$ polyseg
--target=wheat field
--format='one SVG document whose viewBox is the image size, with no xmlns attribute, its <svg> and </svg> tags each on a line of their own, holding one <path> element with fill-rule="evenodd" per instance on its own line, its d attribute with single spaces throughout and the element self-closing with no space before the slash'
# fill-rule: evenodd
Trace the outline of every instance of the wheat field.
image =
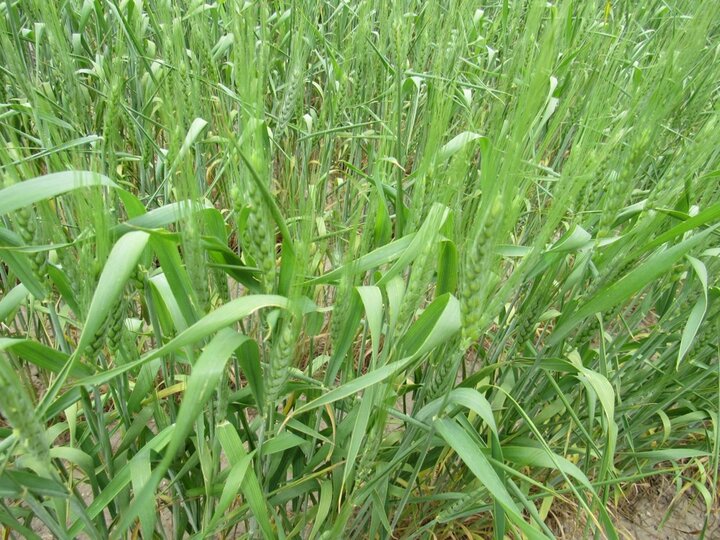
<svg viewBox="0 0 720 540">
<path fill-rule="evenodd" d="M 720 4 L 715 0 L 445 0 L 7 0 L 0 3 L 0 517 L 3 538 L 478 539 L 554 539 L 552 517 L 558 508 L 583 523 L 586 538 L 620 538 L 611 510 L 629 487 L 660 475 L 699 498 L 710 515 L 718 500 L 720 426 Z"/>
</svg>

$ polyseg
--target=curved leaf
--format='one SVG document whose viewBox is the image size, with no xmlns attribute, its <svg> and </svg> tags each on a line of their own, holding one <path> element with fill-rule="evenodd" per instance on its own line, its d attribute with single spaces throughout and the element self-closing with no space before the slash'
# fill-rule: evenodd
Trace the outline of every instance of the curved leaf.
<svg viewBox="0 0 720 540">
<path fill-rule="evenodd" d="M 0 190 L 0 216 L 8 213 L 77 189 L 96 186 L 101 186 L 117 188 L 116 184 L 106 176 L 98 173 L 87 171 L 68 171 L 64 172 L 53 173 L 20 182 Z"/>
</svg>

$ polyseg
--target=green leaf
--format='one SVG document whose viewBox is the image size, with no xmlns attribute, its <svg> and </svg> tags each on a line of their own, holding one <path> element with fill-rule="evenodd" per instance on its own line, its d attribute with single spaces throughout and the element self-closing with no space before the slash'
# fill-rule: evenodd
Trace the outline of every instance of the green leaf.
<svg viewBox="0 0 720 540">
<path fill-rule="evenodd" d="M 176 351 L 188 345 L 195 343 L 249 315 L 260 308 L 273 307 L 286 308 L 288 300 L 283 297 L 272 295 L 251 295 L 234 300 L 213 311 L 188 328 L 162 347 L 151 351 L 138 360 L 78 381 L 74 385 L 94 385 L 103 384 L 115 377 L 142 365 L 152 360 Z"/>
<path fill-rule="evenodd" d="M 438 232 L 447 218 L 449 214 L 448 208 L 436 202 L 431 208 L 419 231 L 413 236 L 412 240 L 406 249 L 401 253 L 399 258 L 395 263 L 388 271 L 384 273 L 381 279 L 377 281 L 377 285 L 381 286 L 385 284 L 395 276 L 400 274 L 422 251 L 428 249 L 428 244 L 435 241 Z"/>
<path fill-rule="evenodd" d="M 106 262 L 91 302 L 83 329 L 77 345 L 74 357 L 80 355 L 91 342 L 104 323 L 111 309 L 120 297 L 127 281 L 134 271 L 149 239 L 149 235 L 141 231 L 135 231 L 121 237 L 114 246 Z"/>
<path fill-rule="evenodd" d="M 249 339 L 241 344 L 240 348 L 235 352 L 238 362 L 244 373 L 254 398 L 259 410 L 264 410 L 265 402 L 264 392 L 263 371 L 260 362 L 260 352 L 257 343 L 253 340 Z"/>
<path fill-rule="evenodd" d="M 609 425 L 615 425 L 614 412 L 615 392 L 609 381 L 601 374 L 579 365 L 578 369 L 579 373 L 577 377 L 588 389 L 592 389 L 594 393 L 600 401 L 602 407 Z"/>
<path fill-rule="evenodd" d="M 446 407 L 453 405 L 462 407 L 474 412 L 488 425 L 495 434 L 498 433 L 491 405 L 483 395 L 475 389 L 469 388 L 455 388 L 445 396 L 439 398 L 429 403 L 418 412 L 417 416 L 418 420 L 427 421 L 438 415 L 444 403 Z"/>
<path fill-rule="evenodd" d="M 225 512 L 233 502 L 240 491 L 243 482 L 250 465 L 251 465 L 254 452 L 241 456 L 240 460 L 232 465 L 216 507 L 213 515 L 208 526 L 208 530 L 212 530 L 221 520 Z"/>
<path fill-rule="evenodd" d="M 135 493 L 139 493 L 148 482 L 151 476 L 151 465 L 148 453 L 144 453 L 140 459 L 134 459 L 129 462 L 132 487 Z M 156 509 L 154 504 L 152 504 L 140 509 L 139 517 L 141 526 L 142 536 L 145 538 L 152 538 L 155 524 L 156 514 Z"/>
<path fill-rule="evenodd" d="M 120 235 L 135 229 L 154 229 L 163 228 L 171 224 L 176 223 L 184 216 L 202 212 L 215 212 L 219 213 L 208 201 L 204 201 L 199 204 L 193 201 L 185 200 L 167 204 L 161 207 L 136 217 L 130 219 L 116 226 L 112 230 L 113 233 Z"/>
<path fill-rule="evenodd" d="M 293 416 L 309 411 L 348 397 L 371 386 L 383 381 L 409 366 L 416 358 L 435 347 L 445 342 L 460 330 L 459 302 L 451 295 L 443 295 L 432 303 L 428 308 L 409 329 L 403 340 L 404 346 L 400 346 L 400 350 L 405 350 L 405 358 L 371 371 L 338 387 L 315 399 L 295 409 L 291 415 L 286 418 L 285 423 Z"/>
<path fill-rule="evenodd" d="M 15 184 L 0 190 L 0 216 L 8 213 L 77 189 L 96 186 L 102 186 L 115 188 L 119 187 L 106 176 L 97 173 L 86 171 L 67 171 L 65 172 L 53 173 L 38 177 Z"/>
<path fill-rule="evenodd" d="M 216 390 L 230 355 L 248 338 L 229 329 L 225 329 L 212 339 L 192 369 L 178 414 L 174 429 L 163 459 L 143 485 L 142 490 L 138 493 L 128 509 L 123 515 L 114 534 L 121 535 L 131 526 L 136 517 L 142 513 L 143 509 L 153 505 L 155 490 L 174 459 L 177 453 L 185 443 L 187 437 L 193 430 L 194 424 L 206 403 Z"/>
<path fill-rule="evenodd" d="M 74 369 L 85 350 L 105 323 L 111 309 L 120 297 L 127 281 L 138 263 L 139 259 L 147 244 L 149 234 L 139 231 L 122 236 L 114 246 L 105 264 L 89 308 L 87 317 L 75 351 L 54 383 L 43 398 L 39 408 L 41 415 L 45 412 L 51 402 L 58 394 L 69 374 Z"/>
<path fill-rule="evenodd" d="M 440 296 L 446 293 L 454 294 L 456 292 L 459 268 L 458 265 L 458 255 L 457 248 L 454 242 L 447 240 L 441 242 L 440 249 L 437 273 L 436 291 L 436 295 Z"/>
<path fill-rule="evenodd" d="M 325 480 L 320 482 L 320 497 L 316 507 L 317 510 L 313 520 L 313 525 L 309 536 L 309 540 L 316 538 L 329 513 L 331 505 L 333 491 L 331 481 Z"/>
<path fill-rule="evenodd" d="M 572 230 L 557 241 L 551 248 L 547 250 L 547 253 L 564 252 L 575 251 L 592 243 L 592 236 L 580 226 L 575 226 Z"/>
<path fill-rule="evenodd" d="M 195 364 L 189 377 L 177 417 L 175 429 L 166 453 L 171 459 L 184 443 L 187 435 L 193 431 L 193 425 L 205 404 L 215 391 L 225 370 L 225 366 L 231 354 L 250 338 L 228 329 L 223 329 L 212 339 Z"/>
<path fill-rule="evenodd" d="M 373 388 L 369 388 L 365 392 L 358 408 L 347 451 L 347 455 L 343 475 L 342 482 L 343 488 L 347 483 L 355 469 L 357 457 L 362 443 L 365 439 L 367 428 L 374 403 L 373 404 L 374 393 Z"/>
<path fill-rule="evenodd" d="M 460 304 L 452 294 L 445 294 L 435 299 L 410 327 L 399 343 L 398 347 L 406 356 L 415 357 L 419 356 L 447 341 L 461 330 Z"/>
<path fill-rule="evenodd" d="M 0 260 L 4 261 L 10 269 L 12 273 L 16 275 L 32 295 L 39 299 L 45 298 L 46 293 L 44 285 L 38 278 L 33 271 L 29 262 L 28 255 L 11 249 L 0 249 Z M 22 240 L 13 232 L 0 227 L 0 248 L 5 247 L 22 247 Z"/>
<path fill-rule="evenodd" d="M 468 434 L 456 421 L 444 418 L 435 421 L 434 426 L 438 433 L 457 454 L 477 478 L 487 489 L 490 494 L 503 508 L 508 516 L 530 539 L 547 539 L 545 535 L 533 528 L 526 522 L 507 489 L 482 451 Z"/>
<path fill-rule="evenodd" d="M 24 471 L 5 469 L 0 477 L 0 497 L 16 498 L 22 497 L 25 490 L 40 496 L 56 498 L 67 498 L 69 494 L 65 486 L 49 478 L 37 476 L 36 474 Z"/>
<path fill-rule="evenodd" d="M 241 489 L 253 514 L 259 525 L 264 537 L 268 540 L 272 540 L 277 537 L 270 521 L 267 499 L 264 495 L 256 474 L 253 468 L 250 466 L 241 484 Z M 216 435 L 231 466 L 235 466 L 243 460 L 247 453 L 235 428 L 229 422 L 224 422 L 216 427 Z"/>
<path fill-rule="evenodd" d="M 96 485 L 95 472 L 95 465 L 92 457 L 82 450 L 68 446 L 55 446 L 50 448 L 50 457 L 56 459 L 61 459 L 73 464 L 81 469 L 87 476 L 91 484 Z"/>
<path fill-rule="evenodd" d="M 187 133 L 183 143 L 169 170 L 169 174 L 175 170 L 180 162 L 187 154 L 202 132 L 206 127 L 209 122 L 199 117 L 194 119 Z"/>
<path fill-rule="evenodd" d="M 362 311 L 362 303 L 358 294 L 350 294 L 349 303 L 344 314 L 344 318 L 340 334 L 333 344 L 333 348 L 332 355 L 329 361 L 324 383 L 327 385 L 334 381 L 345 357 L 352 346 L 361 319 Z"/>
<path fill-rule="evenodd" d="M 441 148 L 438 153 L 438 157 L 439 161 L 445 161 L 461 150 L 467 145 L 472 142 L 479 139 L 484 139 L 484 137 L 477 133 L 465 131 L 456 136 L 442 147 Z"/>
<path fill-rule="evenodd" d="M 150 452 L 159 452 L 166 447 L 170 440 L 175 426 L 173 425 L 167 427 L 145 444 L 129 463 L 125 464 L 121 469 L 116 471 L 114 476 L 100 494 L 94 498 L 87 508 L 87 513 L 92 519 L 101 514 L 106 507 L 115 501 L 120 493 L 131 481 L 131 471 L 132 463 L 149 459 Z M 83 524 L 79 521 L 77 521 L 70 526 L 69 535 L 74 538 L 83 530 Z M 150 505 L 154 510 L 155 506 L 154 503 Z"/>
<path fill-rule="evenodd" d="M 555 453 L 549 454 L 545 449 L 525 446 L 503 446 L 502 450 L 504 458 L 520 466 L 528 466 L 558 469 L 582 483 L 585 488 L 590 492 L 594 492 L 594 489 L 586 475 L 575 465 L 565 458 Z"/>
<path fill-rule="evenodd" d="M 701 284 L 702 294 L 691 311 L 686 324 L 683 330 L 675 368 L 678 369 L 680 363 L 690 349 L 693 341 L 705 317 L 707 311 L 708 301 L 708 275 L 707 270 L 703 262 L 691 256 L 686 256 L 694 270 Z"/>
<path fill-rule="evenodd" d="M 360 257 L 351 263 L 351 268 L 354 272 L 361 273 L 372 269 L 393 261 L 400 257 L 411 244 L 416 233 L 411 233 Z M 347 266 L 341 266 L 318 277 L 309 280 L 306 285 L 314 285 L 322 283 L 329 283 L 335 281 L 344 275 L 348 270 Z"/>
<path fill-rule="evenodd" d="M 711 454 L 705 451 L 688 448 L 680 448 L 676 449 L 665 449 L 646 451 L 640 451 L 632 453 L 633 459 L 642 460 L 646 459 L 655 462 L 684 460 L 694 458 L 700 458 L 709 456 Z"/>
<path fill-rule="evenodd" d="M 0 337 L 0 351 L 5 350 L 11 351 L 16 354 L 21 358 L 44 370 L 54 373 L 59 373 L 67 363 L 69 356 L 62 352 L 48 347 L 40 343 L 28 339 L 8 338 L 4 338 Z M 74 377 L 89 376 L 92 372 L 88 367 L 80 363 L 76 363 L 69 373 Z"/>
<path fill-rule="evenodd" d="M 370 332 L 372 344 L 372 358 L 375 363 L 379 350 L 383 317 L 383 302 L 381 290 L 376 286 L 359 286 L 356 290 L 364 305 L 366 318 Z"/>
<path fill-rule="evenodd" d="M 704 225 L 720 218 L 720 201 L 707 208 L 701 212 L 694 216 L 689 218 L 662 234 L 640 249 L 634 256 L 638 256 L 640 252 L 646 252 L 667 242 L 689 231 Z M 717 225 L 711 227 L 711 230 L 717 229 Z"/>
<path fill-rule="evenodd" d="M 64 270 L 53 265 L 48 265 L 47 270 L 48 274 L 52 281 L 54 283 L 63 299 L 71 310 L 76 314 L 82 314 L 83 312 L 78 303 L 77 298 L 77 294 L 78 292 L 67 276 Z"/>
<path fill-rule="evenodd" d="M 303 438 L 288 432 L 283 432 L 273 437 L 263 444 L 263 455 L 271 455 L 284 452 L 292 448 L 306 446 L 310 443 Z"/>
<path fill-rule="evenodd" d="M 391 363 L 369 372 L 349 382 L 344 384 L 309 402 L 296 408 L 286 420 L 287 421 L 293 416 L 309 411 L 348 397 L 371 386 L 383 381 L 405 368 L 414 360 L 410 357 Z"/>
<path fill-rule="evenodd" d="M 613 284 L 600 290 L 584 305 L 574 313 L 561 320 L 549 339 L 549 344 L 554 345 L 560 342 L 574 327 L 588 316 L 600 312 L 605 311 L 624 301 L 664 274 L 679 260 L 692 249 L 703 243 L 707 238 L 719 225 L 715 226 L 693 236 L 666 250 L 657 253 L 649 258 L 641 265 Z"/>
<path fill-rule="evenodd" d="M 10 315 L 14 315 L 18 308 L 26 299 L 30 293 L 26 287 L 21 283 L 12 288 L 12 289 L 0 299 L 0 321 L 5 323 Z"/>
<path fill-rule="evenodd" d="M 191 300 L 193 296 L 192 288 L 189 277 L 178 251 L 176 242 L 168 238 L 159 235 L 153 234 L 150 239 L 151 248 L 157 256 L 168 284 L 173 293 L 174 299 L 187 322 L 194 322 L 197 318 L 197 314 Z"/>
</svg>

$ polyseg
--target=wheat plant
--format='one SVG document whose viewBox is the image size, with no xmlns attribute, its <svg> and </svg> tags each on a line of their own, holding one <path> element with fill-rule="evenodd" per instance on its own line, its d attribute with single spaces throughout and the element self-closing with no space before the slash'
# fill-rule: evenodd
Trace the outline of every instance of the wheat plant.
<svg viewBox="0 0 720 540">
<path fill-rule="evenodd" d="M 668 475 L 680 491 L 695 490 L 710 514 L 716 505 L 720 448 L 720 94 L 720 4 L 715 0 L 470 1 L 222 0 L 9 0 L 0 2 L 0 521 L 4 538 L 251 538 L 308 539 L 553 538 L 551 513 L 575 511 L 587 537 L 618 539 L 611 508 L 633 484 Z"/>
</svg>

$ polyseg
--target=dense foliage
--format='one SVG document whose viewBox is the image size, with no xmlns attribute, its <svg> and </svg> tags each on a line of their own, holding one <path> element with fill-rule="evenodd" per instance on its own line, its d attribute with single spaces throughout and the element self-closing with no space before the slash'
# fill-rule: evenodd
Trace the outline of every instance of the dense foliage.
<svg viewBox="0 0 720 540">
<path fill-rule="evenodd" d="M 616 538 L 608 503 L 621 501 L 624 487 L 656 474 L 670 475 L 679 490 L 693 489 L 711 509 L 717 496 L 720 441 L 719 313 L 720 227 L 720 4 L 715 0 L 491 1 L 265 0 L 7 0 L 0 3 L 0 457 L 0 523 L 10 537 L 105 538 L 348 538 L 553 537 L 547 516 L 559 505 L 575 510 L 589 533 Z"/>
</svg>

